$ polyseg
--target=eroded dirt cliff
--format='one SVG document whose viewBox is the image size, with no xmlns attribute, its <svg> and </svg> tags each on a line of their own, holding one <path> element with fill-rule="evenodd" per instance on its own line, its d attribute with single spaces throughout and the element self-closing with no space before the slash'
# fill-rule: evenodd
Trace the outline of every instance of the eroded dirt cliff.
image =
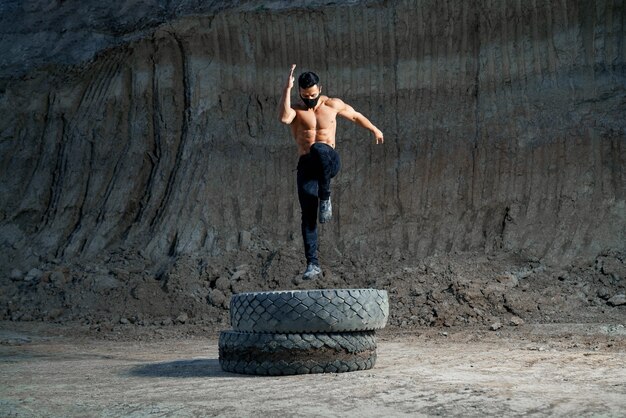
<svg viewBox="0 0 626 418">
<path fill-rule="evenodd" d="M 626 121 L 625 10 L 623 1 L 416 1 L 284 2 L 158 2 L 144 8 L 134 1 L 119 1 L 119 9 L 75 2 L 5 2 L 1 19 L 8 24 L 1 46 L 12 58 L 2 60 L 0 140 L 0 272 L 12 290 L 3 292 L 16 300 L 5 316 L 19 312 L 18 286 L 49 286 L 52 272 L 61 272 L 65 281 L 88 293 L 84 266 L 96 266 L 106 289 L 131 289 L 126 280 L 155 280 L 154 288 L 166 289 L 164 278 L 181 259 L 194 268 L 194 279 L 206 283 L 197 293 L 200 302 L 208 300 L 220 274 L 234 275 L 237 266 L 218 262 L 237 258 L 230 253 L 244 250 L 260 260 L 253 288 L 269 288 L 290 279 L 300 264 L 299 209 L 295 193 L 296 154 L 288 128 L 278 123 L 276 107 L 290 64 L 320 73 L 325 94 L 340 97 L 370 118 L 385 134 L 385 144 L 376 146 L 370 133 L 340 120 L 337 143 L 344 167 L 332 186 L 336 219 L 322 230 L 322 260 L 332 270 L 348 259 L 351 267 L 337 284 L 378 284 L 366 278 L 391 261 L 416 270 L 423 258 L 467 253 L 511 257 L 560 269 L 597 271 L 597 260 L 609 257 L 618 265 L 604 295 L 591 298 L 605 301 L 624 288 L 623 264 L 626 239 L 625 168 Z M 417 323 L 444 322 L 429 309 L 413 315 Z M 267 273 L 279 254 L 294 261 L 288 269 Z M 134 254 L 126 264 L 142 264 L 134 270 L 112 265 L 118 254 Z M 210 263 L 214 270 L 201 280 L 203 268 Z M 365 271 L 352 260 L 372 266 Z"/>
</svg>

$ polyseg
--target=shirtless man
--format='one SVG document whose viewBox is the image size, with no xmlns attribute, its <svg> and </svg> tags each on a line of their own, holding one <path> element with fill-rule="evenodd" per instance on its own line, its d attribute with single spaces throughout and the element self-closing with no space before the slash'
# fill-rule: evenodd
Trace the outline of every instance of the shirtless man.
<svg viewBox="0 0 626 418">
<path fill-rule="evenodd" d="M 302 233 L 307 264 L 303 279 L 310 280 L 321 274 L 317 253 L 317 220 L 319 199 L 319 219 L 321 224 L 330 221 L 332 214 L 330 195 L 330 181 L 340 170 L 340 158 L 335 150 L 336 122 L 337 114 L 369 130 L 374 134 L 377 144 L 383 143 L 383 133 L 364 116 L 338 98 L 331 98 L 321 95 L 321 87 L 318 76 L 311 72 L 302 73 L 298 80 L 300 97 L 303 103 L 291 106 L 291 91 L 295 80 L 293 75 L 296 65 L 293 63 L 281 100 L 279 110 L 281 122 L 290 126 L 297 146 L 299 157 L 297 172 L 298 195 L 302 214 Z"/>
</svg>

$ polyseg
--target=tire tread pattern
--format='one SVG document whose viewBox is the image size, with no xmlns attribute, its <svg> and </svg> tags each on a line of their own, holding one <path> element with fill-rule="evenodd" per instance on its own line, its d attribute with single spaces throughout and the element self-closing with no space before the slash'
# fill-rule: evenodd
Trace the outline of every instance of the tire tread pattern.
<svg viewBox="0 0 626 418">
<path fill-rule="evenodd" d="M 304 333 L 366 331 L 385 328 L 389 313 L 389 303 L 386 291 L 373 289 L 328 289 L 321 290 L 286 291 L 241 293 L 231 297 L 230 311 L 231 324 L 234 330 L 242 332 L 263 333 Z"/>
<path fill-rule="evenodd" d="M 374 331 L 339 333 L 293 333 L 289 334 L 275 333 L 245 333 L 234 331 L 224 331 L 220 334 L 219 347 L 219 362 L 224 371 L 243 374 L 264 375 L 288 375 L 318 373 L 337 373 L 371 369 L 376 363 L 376 340 Z"/>
</svg>

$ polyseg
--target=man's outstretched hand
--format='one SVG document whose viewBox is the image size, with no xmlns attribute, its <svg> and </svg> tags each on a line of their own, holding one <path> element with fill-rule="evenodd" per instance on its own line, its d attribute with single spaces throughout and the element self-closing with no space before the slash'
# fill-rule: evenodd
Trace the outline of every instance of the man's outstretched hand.
<svg viewBox="0 0 626 418">
<path fill-rule="evenodd" d="M 380 129 L 375 128 L 374 134 L 376 139 L 376 144 L 380 144 L 384 143 L 384 139 L 382 131 L 378 130 Z"/>
<path fill-rule="evenodd" d="M 287 88 L 289 89 L 293 88 L 295 79 L 293 75 L 296 67 L 296 64 L 292 64 L 291 68 L 290 73 L 287 84 Z"/>
</svg>

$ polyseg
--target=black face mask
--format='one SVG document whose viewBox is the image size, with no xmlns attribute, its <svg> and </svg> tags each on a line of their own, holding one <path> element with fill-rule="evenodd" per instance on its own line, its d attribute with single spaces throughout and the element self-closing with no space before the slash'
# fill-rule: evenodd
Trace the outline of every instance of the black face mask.
<svg viewBox="0 0 626 418">
<path fill-rule="evenodd" d="M 321 94 L 321 92 L 316 98 L 312 99 L 307 99 L 300 96 L 302 100 L 309 110 L 310 109 L 314 109 L 317 104 Z"/>
</svg>

